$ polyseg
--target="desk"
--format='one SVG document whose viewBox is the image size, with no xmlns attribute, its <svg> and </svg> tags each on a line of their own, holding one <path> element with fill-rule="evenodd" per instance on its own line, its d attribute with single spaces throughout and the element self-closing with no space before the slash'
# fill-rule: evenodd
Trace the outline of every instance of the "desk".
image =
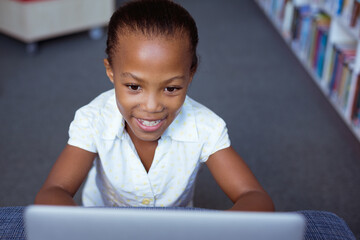
<svg viewBox="0 0 360 240">
<path fill-rule="evenodd" d="M 303 210 L 305 211 L 297 211 L 297 213 L 303 214 L 306 219 L 307 223 L 305 235 L 305 240 L 356 240 L 355 237 L 343 219 L 332 213 L 323 211 Z M 0 207 L 0 239 L 4 240 L 25 239 L 25 235 L 23 218 L 23 214 L 25 207 Z M 191 210 L 194 211 L 206 211 L 206 209 L 188 208 L 184 208 L 185 211 Z M 167 209 L 174 209 L 172 208 L 162 208 L 161 212 Z M 180 208 L 175 208 L 181 210 Z"/>
</svg>

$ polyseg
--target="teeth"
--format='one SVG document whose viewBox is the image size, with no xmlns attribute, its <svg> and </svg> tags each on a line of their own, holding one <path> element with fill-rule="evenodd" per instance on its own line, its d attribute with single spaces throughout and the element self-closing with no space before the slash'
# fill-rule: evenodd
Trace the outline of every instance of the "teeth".
<svg viewBox="0 0 360 240">
<path fill-rule="evenodd" d="M 160 123 L 161 121 L 162 120 L 151 121 L 143 120 L 139 119 L 143 125 L 148 126 L 154 126 Z"/>
</svg>

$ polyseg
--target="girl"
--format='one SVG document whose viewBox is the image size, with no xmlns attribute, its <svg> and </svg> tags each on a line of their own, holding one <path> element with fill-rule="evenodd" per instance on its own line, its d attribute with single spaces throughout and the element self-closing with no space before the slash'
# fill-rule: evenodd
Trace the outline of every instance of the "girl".
<svg viewBox="0 0 360 240">
<path fill-rule="evenodd" d="M 244 162 L 231 146 L 226 126 L 223 120 L 208 109 L 190 98 L 186 94 L 198 66 L 197 50 L 198 36 L 196 24 L 188 12 L 177 4 L 168 0 L 141 0 L 127 3 L 116 11 L 111 18 L 108 28 L 107 53 L 108 57 L 104 61 L 107 76 L 114 85 L 114 89 L 101 94 L 90 103 L 77 111 L 74 119 L 70 126 L 68 143 L 53 167 L 46 181 L 36 197 L 35 203 L 42 204 L 75 205 L 73 197 L 87 175 L 87 179 L 83 192 L 83 206 L 191 206 L 196 175 L 202 163 L 206 163 L 214 178 L 233 203 L 232 210 L 261 211 L 273 211 L 274 207 L 271 199 L 260 185 Z"/>
</svg>

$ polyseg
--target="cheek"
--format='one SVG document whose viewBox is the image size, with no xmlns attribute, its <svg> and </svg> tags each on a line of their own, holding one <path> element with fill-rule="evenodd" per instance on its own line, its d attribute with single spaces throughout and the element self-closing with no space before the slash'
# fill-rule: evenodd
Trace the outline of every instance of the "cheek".
<svg viewBox="0 0 360 240">
<path fill-rule="evenodd" d="M 167 109 L 168 107 L 169 112 L 171 112 L 171 114 L 176 116 L 180 111 L 185 99 L 185 97 L 180 97 L 182 98 L 175 100 L 177 101 L 169 101 L 168 104 Z"/>
<path fill-rule="evenodd" d="M 120 112 L 125 118 L 130 115 L 132 110 L 136 105 L 133 100 L 129 97 L 126 97 L 125 94 L 116 94 L 116 103 L 118 108 Z"/>
</svg>

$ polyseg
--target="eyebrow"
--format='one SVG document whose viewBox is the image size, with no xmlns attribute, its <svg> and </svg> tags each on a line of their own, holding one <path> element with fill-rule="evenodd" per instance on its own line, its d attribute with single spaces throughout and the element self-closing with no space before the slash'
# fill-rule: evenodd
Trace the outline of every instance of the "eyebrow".
<svg viewBox="0 0 360 240">
<path fill-rule="evenodd" d="M 140 82 L 144 82 L 146 81 L 137 76 L 129 72 L 124 72 L 120 74 L 122 75 L 120 76 L 125 77 L 129 77 L 134 79 Z M 168 83 L 173 81 L 177 79 L 181 79 L 184 80 L 185 78 L 185 76 L 177 76 L 173 77 L 169 79 L 163 81 L 163 82 Z"/>
</svg>

